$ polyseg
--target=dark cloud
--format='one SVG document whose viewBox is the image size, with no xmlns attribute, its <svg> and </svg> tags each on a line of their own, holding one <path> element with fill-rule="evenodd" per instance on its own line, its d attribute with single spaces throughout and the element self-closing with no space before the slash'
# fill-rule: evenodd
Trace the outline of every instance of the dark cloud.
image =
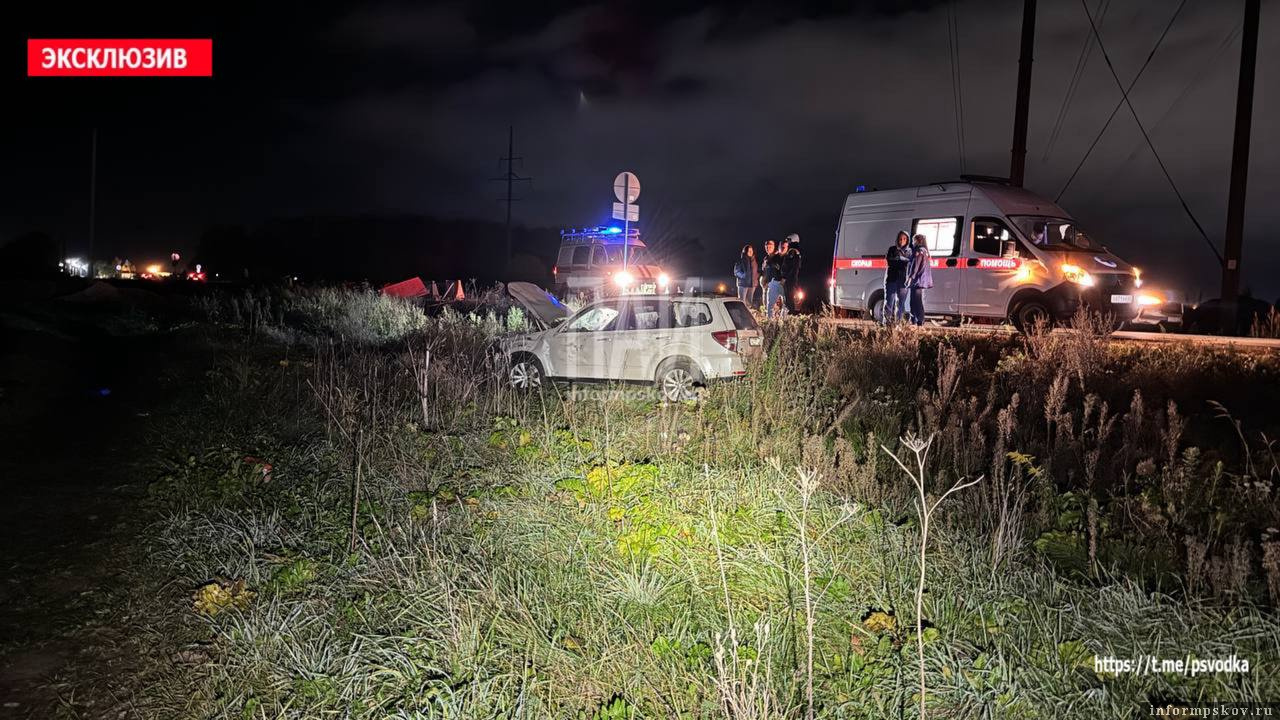
<svg viewBox="0 0 1280 720">
<path fill-rule="evenodd" d="M 51 123 L 82 128 L 107 116 L 114 128 L 103 143 L 123 143 L 140 159 L 107 194 L 132 227 L 180 235 L 214 221 L 245 222 L 281 214 L 325 211 L 426 213 L 466 217 L 500 218 L 493 177 L 511 125 L 534 187 L 517 209 L 521 223 L 572 226 L 605 219 L 612 198 L 608 182 L 623 167 L 637 171 L 645 185 L 641 203 L 646 233 L 699 238 L 712 260 L 745 242 L 799 230 L 814 264 L 825 263 L 842 196 L 857 184 L 891 188 L 959 175 L 947 34 L 948 3 L 593 3 L 518 3 L 472 3 L 275 6 L 183 22 L 215 37 L 218 78 L 203 85 L 131 84 L 124 99 L 87 83 L 59 85 L 15 78 L 31 133 L 6 139 L 21 173 L 83 173 L 84 140 L 46 131 Z M 1170 172 L 1214 242 L 1221 244 L 1233 121 L 1240 9 L 1232 4 L 1189 2 L 1131 96 Z M 1155 275 L 1213 294 L 1218 279 L 1213 259 L 1174 197 L 1127 111 L 1123 108 L 1061 202 L 1122 254 Z M 1048 142 L 1089 27 L 1077 1 L 1040 1 L 1027 184 L 1055 197 L 1120 96 L 1095 47 L 1051 149 Z M 957 2 L 967 172 L 1007 174 L 1021 2 Z M 1266 199 L 1280 189 L 1275 129 L 1277 39 L 1261 34 L 1245 257 L 1247 282 L 1267 298 L 1280 293 L 1280 250 L 1271 238 L 1280 210 Z M 1102 39 L 1126 84 L 1146 59 L 1178 2 L 1115 3 L 1102 20 Z M 0 217 L 0 232 L 8 236 L 80 211 L 80 205 L 10 182 Z M 199 131 L 199 138 L 149 126 L 167 113 Z M 154 220 L 154 197 L 165 198 L 164 221 Z"/>
</svg>

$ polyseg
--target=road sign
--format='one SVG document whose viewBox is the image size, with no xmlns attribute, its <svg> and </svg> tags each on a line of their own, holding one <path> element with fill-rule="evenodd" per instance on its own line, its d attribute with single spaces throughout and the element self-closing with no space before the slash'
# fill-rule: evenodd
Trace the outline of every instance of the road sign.
<svg viewBox="0 0 1280 720">
<path fill-rule="evenodd" d="M 612 215 L 613 219 L 624 220 L 630 222 L 638 222 L 639 216 L 639 210 L 638 205 L 633 204 L 624 206 L 620 201 L 613 203 L 613 210 Z"/>
<path fill-rule="evenodd" d="M 640 193 L 640 184 L 635 174 L 628 171 L 620 172 L 615 178 L 613 186 L 616 198 L 621 202 L 629 204 L 634 203 Z"/>
</svg>

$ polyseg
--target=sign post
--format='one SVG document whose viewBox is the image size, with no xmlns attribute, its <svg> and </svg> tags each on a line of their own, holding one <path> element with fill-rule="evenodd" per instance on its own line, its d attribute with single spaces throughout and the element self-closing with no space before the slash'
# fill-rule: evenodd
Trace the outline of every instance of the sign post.
<svg viewBox="0 0 1280 720">
<path fill-rule="evenodd" d="M 624 220 L 623 235 L 623 271 L 628 265 L 629 241 L 629 222 L 638 222 L 639 216 L 639 210 L 637 205 L 633 204 L 640 194 L 640 184 L 635 174 L 629 171 L 623 171 L 616 176 L 613 184 L 615 196 L 620 201 L 613 204 L 613 218 Z"/>
</svg>

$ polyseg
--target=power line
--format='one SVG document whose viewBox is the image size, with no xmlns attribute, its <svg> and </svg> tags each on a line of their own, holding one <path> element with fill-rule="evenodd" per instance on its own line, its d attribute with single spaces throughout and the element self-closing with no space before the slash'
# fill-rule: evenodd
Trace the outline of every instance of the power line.
<svg viewBox="0 0 1280 720">
<path fill-rule="evenodd" d="M 1217 62 L 1219 57 L 1233 44 L 1243 27 L 1243 22 L 1236 25 L 1224 38 L 1210 59 L 1201 65 L 1199 70 L 1183 88 L 1173 102 L 1168 106 L 1155 123 L 1150 126 L 1150 131 L 1153 135 L 1168 118 L 1172 112 L 1188 95 L 1193 88 L 1197 85 L 1212 71 L 1221 67 Z M 1135 158 L 1140 146 L 1133 149 L 1127 157 L 1125 163 L 1131 161 Z"/>
<path fill-rule="evenodd" d="M 1185 4 L 1186 0 L 1182 0 L 1172 16 L 1143 64 L 1126 89 L 1121 87 L 1122 99 L 1118 101 L 1102 127 L 1095 137 L 1063 187 L 1055 199 L 1055 203 L 1062 197 L 1101 139 L 1119 110 L 1127 100 L 1127 93 L 1131 92 L 1149 65 L 1156 52 Z M 1112 67 L 1108 57 L 1107 61 L 1108 67 Z M 1101 47 L 1100 35 L 1098 41 Z M 1113 68 L 1112 75 L 1116 77 Z M 1091 33 L 1090 38 L 1095 36 Z M 1106 54 L 1104 49 L 1104 59 Z"/>
<path fill-rule="evenodd" d="M 962 79 L 959 54 L 960 50 L 958 27 L 958 18 L 955 7 L 955 0 L 948 3 L 948 31 L 949 53 L 953 91 L 953 106 L 958 154 L 961 176 L 965 173 L 966 168 L 964 128 L 964 120 L 962 89 Z"/>
<path fill-rule="evenodd" d="M 1114 117 L 1121 104 L 1127 106 L 1145 141 L 1185 212 L 1221 265 L 1222 257 L 1196 218 L 1179 190 L 1133 106 L 1128 94 L 1147 67 L 1181 11 L 1186 4 L 1186 0 L 1182 0 L 1135 78 L 1127 90 L 1120 80 L 1085 0 L 1081 0 L 1081 4 L 1103 57 L 1117 87 L 1122 93 L 1121 103 L 1116 106 L 1108 120 L 1055 200 L 1055 203 L 1065 192 Z"/>
<path fill-rule="evenodd" d="M 1077 58 L 1073 74 L 1056 117 L 1042 160 L 1047 162 L 1055 145 L 1077 89 L 1086 67 L 1094 45 L 1094 39 L 1092 33 L 1087 33 Z M 1099 26 L 1104 22 L 1106 13 L 1109 8 L 1110 0 L 1099 0 L 1098 7 L 1098 20 Z"/>
</svg>

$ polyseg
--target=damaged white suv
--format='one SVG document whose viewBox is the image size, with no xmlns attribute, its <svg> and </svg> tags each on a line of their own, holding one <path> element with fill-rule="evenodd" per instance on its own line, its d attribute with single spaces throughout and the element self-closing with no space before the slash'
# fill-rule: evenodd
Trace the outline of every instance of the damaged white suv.
<svg viewBox="0 0 1280 720">
<path fill-rule="evenodd" d="M 698 388 L 713 380 L 746 375 L 744 357 L 761 351 L 762 334 L 748 307 L 737 298 L 699 295 L 629 295 L 599 300 L 574 313 L 542 289 L 528 283 L 511 283 L 507 288 L 543 329 L 506 338 L 500 345 L 509 362 L 509 383 L 514 387 L 527 389 L 539 387 L 544 380 L 652 382 L 666 401 L 694 399 Z"/>
</svg>

